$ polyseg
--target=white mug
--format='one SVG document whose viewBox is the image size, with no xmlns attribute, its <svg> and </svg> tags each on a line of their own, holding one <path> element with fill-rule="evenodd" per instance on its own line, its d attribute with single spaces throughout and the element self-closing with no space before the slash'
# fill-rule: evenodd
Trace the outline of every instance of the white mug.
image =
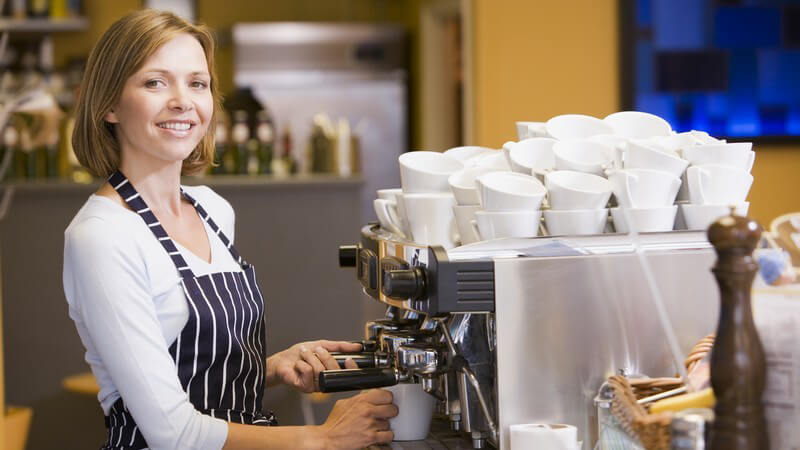
<svg viewBox="0 0 800 450">
<path fill-rule="evenodd" d="M 648 141 L 636 140 L 629 141 L 625 151 L 624 169 L 650 169 L 664 171 L 669 173 L 675 177 L 680 177 L 685 170 L 689 163 L 683 159 L 675 152 L 661 147 Z"/>
<path fill-rule="evenodd" d="M 545 187 L 535 177 L 511 172 L 491 172 L 479 176 L 476 181 L 481 204 L 485 211 L 539 210 L 546 191 Z"/>
<path fill-rule="evenodd" d="M 692 230 L 705 230 L 715 221 L 719 218 L 730 214 L 732 205 L 702 205 L 685 204 L 680 205 L 681 209 L 687 229 Z M 736 215 L 746 216 L 749 208 L 749 202 L 744 202 L 734 206 Z"/>
<path fill-rule="evenodd" d="M 452 157 L 436 152 L 422 151 L 406 152 L 399 156 L 400 171 L 402 188 L 404 193 L 441 192 L 449 192 L 447 180 L 450 175 L 464 167 L 462 162 Z"/>
<path fill-rule="evenodd" d="M 402 194 L 402 188 L 388 188 L 386 189 L 381 189 L 376 191 L 377 194 L 377 198 L 387 200 L 397 201 L 396 200 L 397 195 Z"/>
<path fill-rule="evenodd" d="M 599 142 L 588 139 L 573 139 L 571 140 L 559 141 L 554 144 L 553 148 L 555 160 L 555 170 L 569 170 L 594 174 L 597 175 L 604 175 L 605 171 L 612 166 L 616 151 L 613 147 Z"/>
<path fill-rule="evenodd" d="M 556 170 L 545 175 L 545 182 L 548 192 L 550 207 L 555 210 L 576 209 L 596 209 L 605 208 L 612 193 L 612 185 L 608 180 L 600 176 L 581 172 Z"/>
<path fill-rule="evenodd" d="M 375 212 L 381 228 L 392 233 L 397 234 L 402 237 L 405 237 L 405 232 L 402 225 L 402 222 L 397 211 L 397 202 L 394 200 L 389 200 L 378 198 L 373 203 Z"/>
<path fill-rule="evenodd" d="M 443 152 L 443 154 L 456 159 L 466 164 L 468 160 L 479 155 L 485 154 L 489 151 L 493 151 L 494 150 L 486 147 L 476 146 L 461 146 L 449 149 Z"/>
<path fill-rule="evenodd" d="M 672 130 L 670 124 L 665 120 L 655 115 L 648 113 L 636 111 L 620 111 L 607 116 L 602 120 L 609 124 L 614 130 L 615 134 L 631 139 L 647 138 L 657 136 L 669 136 Z"/>
<path fill-rule="evenodd" d="M 504 153 L 502 150 L 490 150 L 492 151 L 477 156 L 469 160 L 470 166 L 485 168 L 491 168 L 500 171 L 510 171 L 511 169 Z"/>
<path fill-rule="evenodd" d="M 669 173 L 650 169 L 624 169 L 610 172 L 608 179 L 612 185 L 615 197 L 619 206 L 627 208 L 646 208 L 673 205 L 681 184 L 681 179 L 673 176 Z"/>
<path fill-rule="evenodd" d="M 456 204 L 454 196 L 450 193 L 413 193 L 401 195 L 401 201 L 404 205 L 410 236 L 415 243 L 426 245 L 438 245 L 448 249 L 454 248 L 459 239 L 452 207 Z"/>
<path fill-rule="evenodd" d="M 686 175 L 690 201 L 693 204 L 738 204 L 744 202 L 748 194 L 753 181 L 753 176 L 744 170 L 720 165 L 699 165 L 687 168 Z"/>
<path fill-rule="evenodd" d="M 415 441 L 425 439 L 428 435 L 436 400 L 433 396 L 424 391 L 421 384 L 415 383 L 401 383 L 396 385 L 383 388 L 393 393 L 393 403 L 398 407 L 398 415 L 389 419 L 389 425 L 394 435 L 393 441 Z"/>
<path fill-rule="evenodd" d="M 711 164 L 723 165 L 751 172 L 756 153 L 752 151 L 752 142 L 712 144 L 688 147 L 683 150 L 683 156 L 692 166 Z"/>
<path fill-rule="evenodd" d="M 487 240 L 503 238 L 525 238 L 537 236 L 539 229 L 541 217 L 541 211 L 537 210 L 521 210 L 517 211 L 479 211 L 475 212 L 475 220 L 471 222 L 475 232 L 480 236 L 481 240 Z"/>
<path fill-rule="evenodd" d="M 480 201 L 476 181 L 477 177 L 487 173 L 499 171 L 491 167 L 470 167 L 454 173 L 448 179 L 448 183 L 454 195 L 456 200 L 459 205 L 479 205 Z"/>
<path fill-rule="evenodd" d="M 677 204 L 669 206 L 650 208 L 610 208 L 611 213 L 617 233 L 627 233 L 634 229 L 638 232 L 661 232 L 674 230 L 673 229 L 678 208 Z"/>
<path fill-rule="evenodd" d="M 480 238 L 475 229 L 473 228 L 472 223 L 475 219 L 475 213 L 481 209 L 481 205 L 455 205 L 453 209 L 454 214 L 460 238 L 461 245 L 465 245 L 480 241 Z"/>
<path fill-rule="evenodd" d="M 560 235 L 585 235 L 602 234 L 608 221 L 608 210 L 604 208 L 599 209 L 552 210 L 543 211 L 544 218 L 546 227 L 549 235 L 557 236 Z"/>
<path fill-rule="evenodd" d="M 524 174 L 543 174 L 548 171 L 552 170 L 555 166 L 555 158 L 553 147 L 557 141 L 551 138 L 530 138 L 515 143 L 509 150 L 509 159 L 512 171 Z"/>
<path fill-rule="evenodd" d="M 545 127 L 549 136 L 559 140 L 587 138 L 591 136 L 603 134 L 614 134 L 613 128 L 605 122 L 595 117 L 577 114 L 567 114 L 554 117 L 547 121 Z"/>
</svg>

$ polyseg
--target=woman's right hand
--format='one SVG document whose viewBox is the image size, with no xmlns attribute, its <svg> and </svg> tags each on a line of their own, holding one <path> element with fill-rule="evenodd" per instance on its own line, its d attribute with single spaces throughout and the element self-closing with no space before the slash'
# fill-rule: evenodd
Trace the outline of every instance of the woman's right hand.
<svg viewBox="0 0 800 450">
<path fill-rule="evenodd" d="M 393 434 L 389 427 L 388 419 L 398 414 L 398 409 L 392 402 L 392 392 L 382 389 L 373 389 L 349 398 L 337 401 L 326 421 L 321 427 L 327 441 L 324 448 L 342 450 L 361 449 L 373 444 L 392 442 Z"/>
</svg>

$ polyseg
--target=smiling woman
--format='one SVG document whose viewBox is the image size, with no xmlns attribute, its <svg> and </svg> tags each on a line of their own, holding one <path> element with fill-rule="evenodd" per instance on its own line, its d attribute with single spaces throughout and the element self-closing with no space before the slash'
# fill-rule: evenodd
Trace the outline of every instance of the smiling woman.
<svg viewBox="0 0 800 450">
<path fill-rule="evenodd" d="M 362 345 L 324 340 L 300 343 L 267 358 L 264 323 L 264 300 L 252 267 L 233 246 L 234 213 L 229 203 L 206 186 L 180 186 L 180 175 L 201 171 L 212 162 L 215 115 L 219 102 L 214 66 L 212 34 L 204 27 L 191 24 L 170 13 L 146 10 L 128 14 L 110 27 L 90 55 L 77 106 L 73 146 L 80 162 L 96 175 L 109 178 L 86 202 L 65 231 L 63 284 L 69 308 L 100 389 L 98 397 L 106 417 L 108 436 L 103 449 L 359 448 L 393 439 L 387 419 L 398 414 L 388 390 L 373 390 L 338 402 L 324 425 L 305 427 L 276 427 L 276 418 L 262 409 L 264 386 L 282 383 L 304 392 L 317 391 L 319 371 L 341 368 L 330 352 L 357 352 Z M 356 368 L 350 359 L 344 366 Z"/>
</svg>

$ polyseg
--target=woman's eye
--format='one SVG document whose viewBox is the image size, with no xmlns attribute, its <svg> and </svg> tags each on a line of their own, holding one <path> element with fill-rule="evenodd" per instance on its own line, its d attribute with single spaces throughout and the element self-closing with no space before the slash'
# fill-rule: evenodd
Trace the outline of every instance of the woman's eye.
<svg viewBox="0 0 800 450">
<path fill-rule="evenodd" d="M 206 82 L 202 81 L 194 81 L 191 83 L 191 87 L 199 89 L 204 89 L 208 87 L 208 85 Z"/>
<path fill-rule="evenodd" d="M 150 88 L 155 88 L 164 86 L 164 82 L 161 80 L 155 79 L 153 80 L 149 80 L 145 83 L 145 87 Z"/>
</svg>

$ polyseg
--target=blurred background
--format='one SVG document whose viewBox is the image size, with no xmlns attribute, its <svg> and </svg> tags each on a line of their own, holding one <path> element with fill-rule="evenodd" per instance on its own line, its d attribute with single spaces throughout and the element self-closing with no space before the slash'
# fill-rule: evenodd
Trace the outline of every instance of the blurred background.
<svg viewBox="0 0 800 450">
<path fill-rule="evenodd" d="M 0 202 L 0 246 L 2 294 L 0 389 L 5 384 L 5 403 L 33 408 L 27 449 L 82 449 L 96 446 L 105 438 L 103 419 L 75 328 L 68 317 L 61 283 L 63 232 L 75 213 L 100 183 L 79 167 L 69 147 L 74 99 L 88 52 L 107 27 L 128 12 L 147 6 L 172 10 L 212 28 L 218 37 L 217 69 L 226 104 L 217 135 L 218 167 L 185 183 L 209 185 L 231 202 L 237 213 L 236 246 L 255 265 L 267 302 L 267 340 L 270 353 L 309 338 L 360 339 L 364 321 L 380 316 L 383 308 L 363 301 L 351 271 L 337 268 L 337 245 L 356 242 L 360 226 L 374 219 L 371 202 L 376 189 L 398 187 L 397 157 L 408 150 L 443 150 L 463 144 L 498 148 L 516 136 L 514 121 L 544 121 L 559 114 L 580 113 L 601 117 L 621 109 L 640 109 L 664 116 L 678 132 L 702 128 L 717 136 L 755 141 L 756 157 L 750 215 L 765 224 L 784 212 L 800 210 L 800 198 L 795 193 L 800 160 L 800 105 L 791 82 L 799 71 L 797 9 L 778 1 L 577 0 L 569 2 L 526 0 L 152 0 L 4 0 L 0 25 L 7 46 L 0 62 L 0 102 L 7 107 L 23 94 L 39 96 L 27 112 L 14 114 L 2 133 L 3 198 Z M 276 411 L 282 424 L 321 423 L 336 397 L 306 396 L 281 388 L 267 390 L 265 406 Z M 742 20 L 759 16 L 759 26 L 749 27 Z M 732 38 L 746 28 L 746 37 Z"/>
</svg>

